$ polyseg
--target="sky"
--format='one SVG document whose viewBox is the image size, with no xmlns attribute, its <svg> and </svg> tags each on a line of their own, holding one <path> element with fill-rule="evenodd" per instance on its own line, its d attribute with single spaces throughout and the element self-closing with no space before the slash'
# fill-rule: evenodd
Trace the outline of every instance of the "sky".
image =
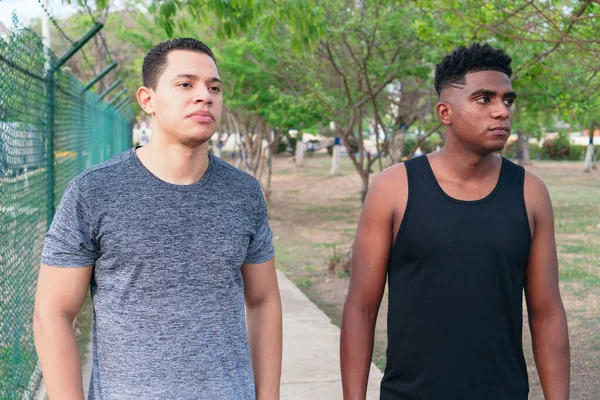
<svg viewBox="0 0 600 400">
<path fill-rule="evenodd" d="M 0 0 L 0 21 L 8 28 L 12 27 L 12 14 L 14 10 L 19 20 L 26 25 L 33 19 L 42 17 L 43 12 L 42 5 L 36 0 Z M 56 18 L 64 18 L 76 12 L 76 8 L 67 4 L 63 5 L 63 0 L 46 0 L 48 3 L 48 7 L 51 15 Z"/>
</svg>

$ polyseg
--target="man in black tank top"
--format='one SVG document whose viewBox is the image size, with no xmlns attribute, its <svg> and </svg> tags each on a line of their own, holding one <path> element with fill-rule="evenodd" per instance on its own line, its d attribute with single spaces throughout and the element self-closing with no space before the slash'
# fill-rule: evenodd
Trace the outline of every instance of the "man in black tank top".
<svg viewBox="0 0 600 400">
<path fill-rule="evenodd" d="M 522 343 L 522 299 L 525 292 L 536 365 L 546 400 L 569 399 L 570 357 L 566 317 L 560 294 L 552 208 L 547 188 L 538 177 L 498 155 L 510 133 L 516 95 L 511 84 L 511 58 L 500 50 L 475 44 L 468 48 L 462 47 L 447 55 L 436 68 L 435 86 L 440 98 L 435 111 L 445 127 L 445 145 L 439 152 L 415 158 L 385 170 L 374 180 L 364 204 L 355 238 L 350 286 L 342 320 L 341 362 L 344 399 L 365 399 L 376 318 L 387 278 L 389 295 L 387 331 L 388 335 L 387 362 L 381 388 L 381 400 L 450 400 L 527 400 L 529 389 Z"/>
</svg>

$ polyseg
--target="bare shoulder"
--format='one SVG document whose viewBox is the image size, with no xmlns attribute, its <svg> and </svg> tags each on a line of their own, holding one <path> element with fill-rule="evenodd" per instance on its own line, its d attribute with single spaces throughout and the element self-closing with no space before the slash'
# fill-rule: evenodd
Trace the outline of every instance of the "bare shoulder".
<svg viewBox="0 0 600 400">
<path fill-rule="evenodd" d="M 525 170 L 525 190 L 530 192 L 530 194 L 540 194 L 547 193 L 547 189 L 545 184 L 541 178 L 529 170 Z"/>
<path fill-rule="evenodd" d="M 374 178 L 371 189 L 378 192 L 384 192 L 389 194 L 396 193 L 400 191 L 406 191 L 408 188 L 408 179 L 406 167 L 405 163 L 399 163 L 385 169 Z"/>
<path fill-rule="evenodd" d="M 524 187 L 524 194 L 525 202 L 531 225 L 534 226 L 541 222 L 553 219 L 551 199 L 546 185 L 541 178 L 530 171 L 526 170 L 525 172 Z"/>
<path fill-rule="evenodd" d="M 536 175 L 530 171 L 525 170 L 524 189 L 524 193 L 526 202 L 535 204 L 535 203 L 540 201 L 545 202 L 549 197 L 549 193 L 546 185 L 541 178 Z"/>
<path fill-rule="evenodd" d="M 365 203 L 365 207 L 374 208 L 385 214 L 392 226 L 393 231 L 397 232 L 408 204 L 408 192 L 409 188 L 407 171 L 405 163 L 400 163 L 389 167 L 376 176 L 370 188 Z"/>
</svg>

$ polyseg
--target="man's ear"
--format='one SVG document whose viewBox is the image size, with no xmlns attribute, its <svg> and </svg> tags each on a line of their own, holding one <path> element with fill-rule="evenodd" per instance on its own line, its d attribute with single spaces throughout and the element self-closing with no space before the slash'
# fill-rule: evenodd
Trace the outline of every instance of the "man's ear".
<svg viewBox="0 0 600 400">
<path fill-rule="evenodd" d="M 141 107 L 147 114 L 154 115 L 154 103 L 153 99 L 154 95 L 154 90 L 143 86 L 138 89 L 137 94 L 137 100 Z"/>
<path fill-rule="evenodd" d="M 443 124 L 446 125 L 451 125 L 452 123 L 452 108 L 450 104 L 444 101 L 439 101 L 437 105 L 436 106 L 436 110 L 438 117 Z"/>
</svg>

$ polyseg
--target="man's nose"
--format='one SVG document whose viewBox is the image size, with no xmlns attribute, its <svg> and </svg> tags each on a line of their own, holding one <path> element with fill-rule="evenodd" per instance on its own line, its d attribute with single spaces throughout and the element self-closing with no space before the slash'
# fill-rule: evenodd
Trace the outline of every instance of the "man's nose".
<svg viewBox="0 0 600 400">
<path fill-rule="evenodd" d="M 213 100 L 211 95 L 207 88 L 203 87 L 199 87 L 194 94 L 193 101 L 195 103 L 205 103 L 209 104 L 209 105 L 213 103 Z"/>
<path fill-rule="evenodd" d="M 501 101 L 493 108 L 492 113 L 492 117 L 496 119 L 500 118 L 504 120 L 509 118 L 511 113 L 511 111 L 508 106 L 503 102 L 505 101 Z"/>
</svg>

